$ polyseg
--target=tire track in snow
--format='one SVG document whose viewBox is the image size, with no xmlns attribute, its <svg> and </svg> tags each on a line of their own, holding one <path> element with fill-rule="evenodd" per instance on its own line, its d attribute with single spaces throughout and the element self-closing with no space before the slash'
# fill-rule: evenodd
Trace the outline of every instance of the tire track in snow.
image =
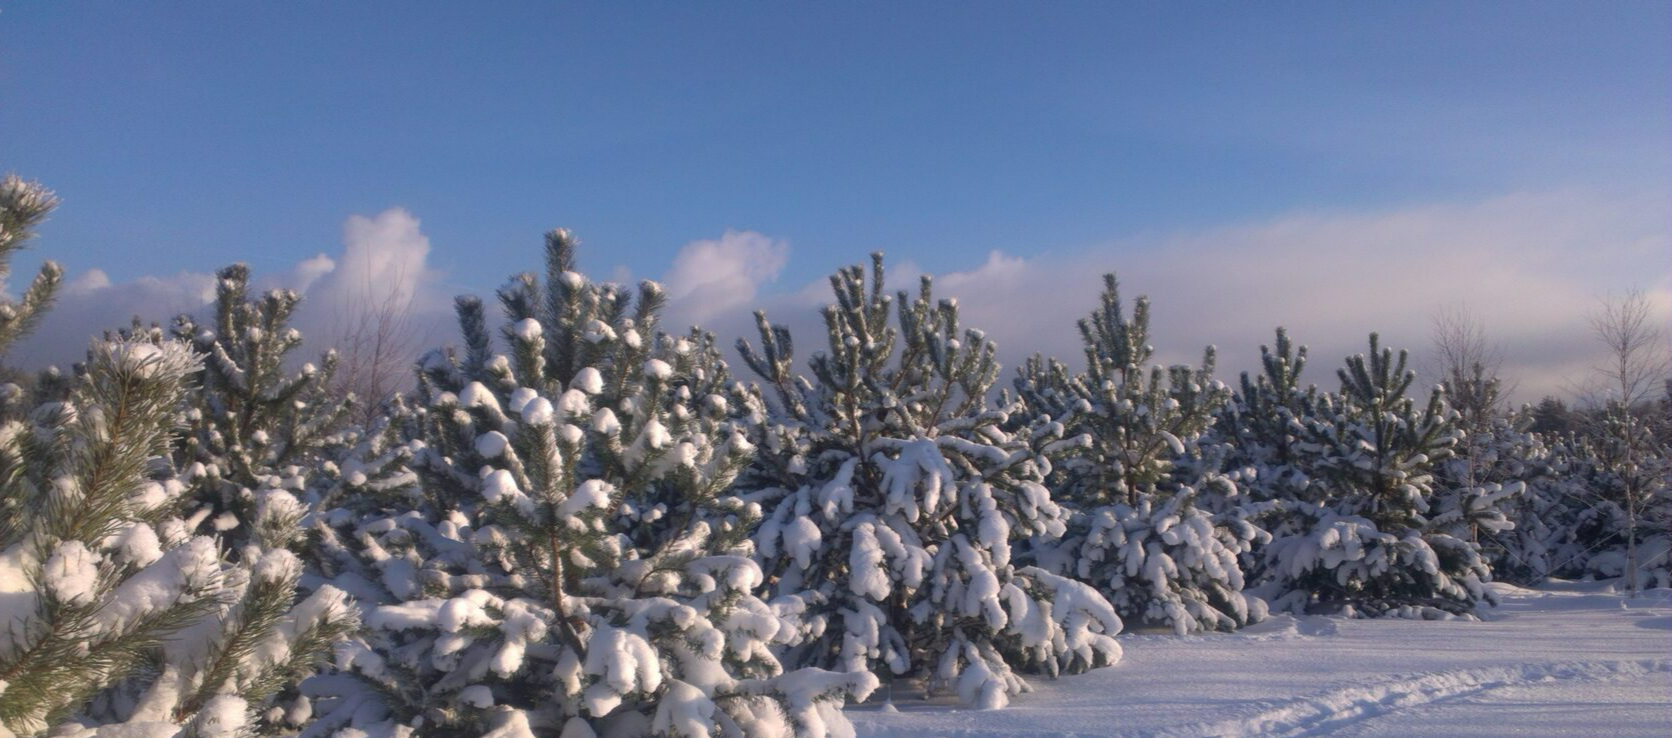
<svg viewBox="0 0 1672 738">
<path fill-rule="evenodd" d="M 1123 735 L 1186 738 L 1265 736 L 1294 737 L 1322 735 L 1371 717 L 1502 688 L 1554 681 L 1604 681 L 1640 677 L 1659 672 L 1672 672 L 1672 660 L 1637 660 L 1633 661 L 1566 662 L 1463 669 L 1414 674 L 1385 681 L 1348 686 L 1282 702 L 1268 703 L 1253 714 L 1243 717 Z"/>
</svg>

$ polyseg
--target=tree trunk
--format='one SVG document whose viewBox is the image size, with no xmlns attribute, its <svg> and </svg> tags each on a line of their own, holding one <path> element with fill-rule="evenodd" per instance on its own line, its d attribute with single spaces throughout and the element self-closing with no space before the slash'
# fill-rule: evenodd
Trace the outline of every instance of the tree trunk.
<svg viewBox="0 0 1672 738">
<path fill-rule="evenodd" d="M 1636 549 L 1636 541 L 1637 513 L 1635 501 L 1628 498 L 1626 509 L 1628 519 L 1627 532 L 1627 555 L 1626 570 L 1628 593 L 1629 597 L 1635 599 L 1638 593 L 1638 571 Z"/>
</svg>

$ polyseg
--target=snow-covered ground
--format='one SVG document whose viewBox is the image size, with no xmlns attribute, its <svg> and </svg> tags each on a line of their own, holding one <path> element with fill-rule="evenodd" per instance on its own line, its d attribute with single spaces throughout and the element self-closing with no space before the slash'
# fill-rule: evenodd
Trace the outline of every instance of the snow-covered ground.
<svg viewBox="0 0 1672 738">
<path fill-rule="evenodd" d="M 862 737 L 1064 738 L 1070 736 L 1601 736 L 1620 738 L 1672 736 L 1672 590 L 1655 590 L 1631 602 L 1587 584 L 1558 584 L 1534 591 L 1494 584 L 1504 601 L 1480 622 L 1430 622 L 1277 617 L 1234 635 L 1122 637 L 1126 655 L 1118 666 L 1056 681 L 1034 680 L 1036 692 L 1018 697 L 1003 711 L 978 711 L 897 700 L 895 713 L 871 705 L 849 709 Z"/>
</svg>

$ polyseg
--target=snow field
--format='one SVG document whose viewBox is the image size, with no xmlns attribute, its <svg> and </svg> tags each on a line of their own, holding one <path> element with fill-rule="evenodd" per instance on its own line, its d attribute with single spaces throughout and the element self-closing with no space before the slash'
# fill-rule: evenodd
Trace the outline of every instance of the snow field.
<svg viewBox="0 0 1672 738">
<path fill-rule="evenodd" d="M 1482 611 L 1483 621 L 1354 620 L 1281 615 L 1233 635 L 1124 636 L 1125 659 L 1114 667 L 1052 681 L 1034 680 L 1035 692 L 1016 697 L 1005 711 L 973 711 L 945 703 L 896 702 L 897 713 L 872 704 L 848 709 L 861 737 L 1056 738 L 1103 736 L 1416 736 L 1663 736 L 1672 734 L 1672 590 L 1655 590 L 1635 600 L 1593 591 L 1595 585 L 1565 584 L 1530 591 L 1496 583 L 1504 604 Z"/>
</svg>

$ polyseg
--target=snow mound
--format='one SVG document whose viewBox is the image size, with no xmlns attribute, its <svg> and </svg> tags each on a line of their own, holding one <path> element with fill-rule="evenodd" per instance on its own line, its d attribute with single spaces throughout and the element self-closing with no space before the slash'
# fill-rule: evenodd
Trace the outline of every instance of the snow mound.
<svg viewBox="0 0 1672 738">
<path fill-rule="evenodd" d="M 1237 631 L 1236 636 L 1260 640 L 1277 640 L 1281 639 L 1337 635 L 1339 629 L 1335 619 L 1322 616 L 1297 616 L 1287 613 L 1280 613 L 1269 617 L 1264 621 L 1247 626 Z"/>
</svg>

